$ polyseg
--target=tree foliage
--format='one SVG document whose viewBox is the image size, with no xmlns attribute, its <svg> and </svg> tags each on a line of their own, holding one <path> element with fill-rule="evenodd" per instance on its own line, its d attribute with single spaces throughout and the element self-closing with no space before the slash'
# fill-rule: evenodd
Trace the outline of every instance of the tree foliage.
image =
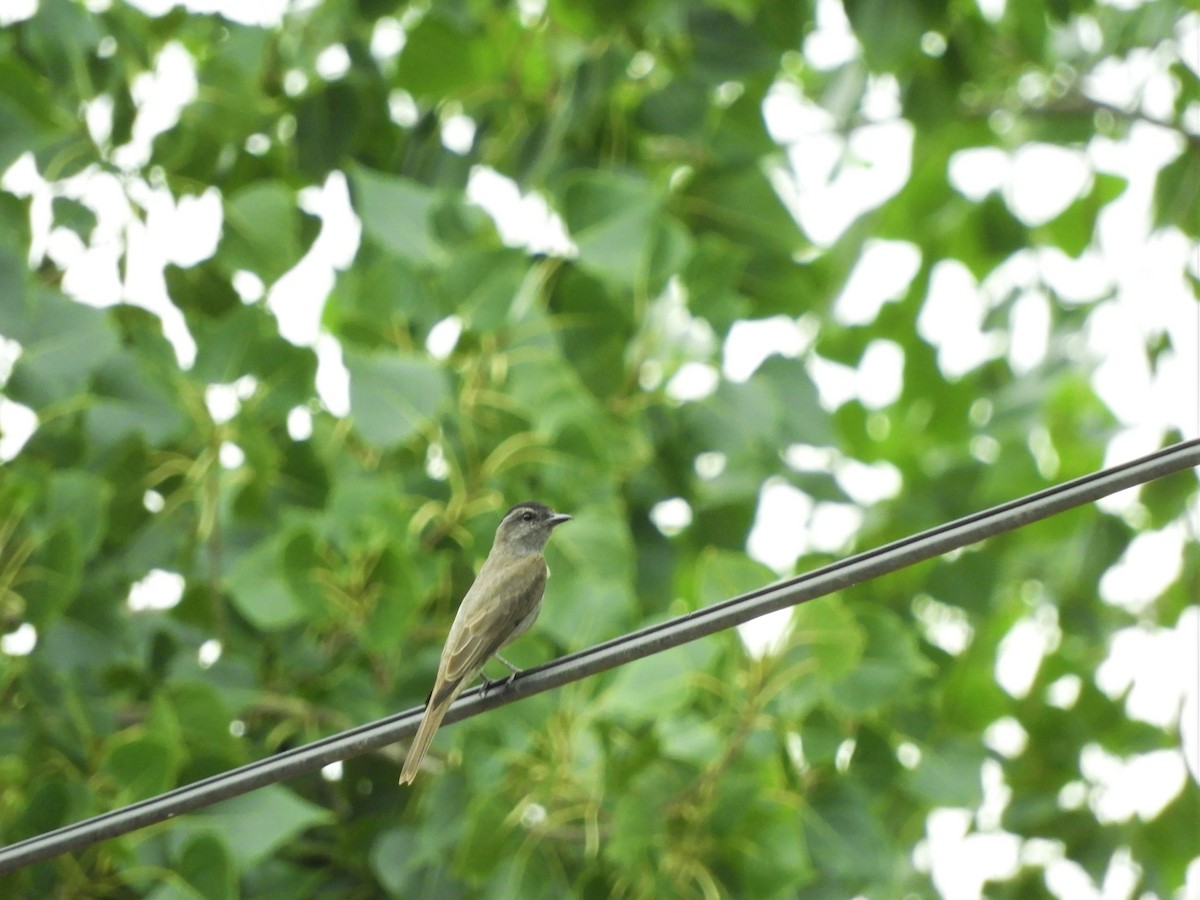
<svg viewBox="0 0 1200 900">
<path fill-rule="evenodd" d="M 1099 224 L 1133 189 L 1101 153 L 1152 131 L 1172 147 L 1149 180 L 1157 238 L 1194 243 L 1199 235 L 1198 71 L 1181 56 L 1197 22 L 1169 0 L 990 4 L 845 0 L 850 52 L 829 60 L 838 3 L 736 2 L 304 3 L 268 26 L 190 9 L 45 0 L 0 36 L 0 330 L 15 361 L 0 376 L 6 410 L 31 409 L 37 429 L 0 469 L 0 601 L 7 638 L 1 681 L 0 835 L 10 843 L 421 702 L 431 684 L 441 640 L 506 504 L 534 496 L 576 516 L 551 542 L 548 599 L 539 624 L 511 653 L 528 665 L 768 582 L 780 574 L 746 555 L 748 537 L 770 494 L 798 501 L 782 539 L 800 570 L 1098 468 L 1128 422 L 1097 389 L 1087 337 L 1113 306 L 1115 283 L 1070 294 L 1050 265 L 1107 265 Z M 1107 813 L 1087 759 L 1179 751 L 1178 711 L 1157 724 L 1126 714 L 1125 692 L 1097 675 L 1119 635 L 1174 629 L 1200 593 L 1196 543 L 1183 545 L 1180 569 L 1138 607 L 1102 602 L 1100 586 L 1141 533 L 1181 533 L 1197 481 L 1183 475 L 1146 488 L 1124 508 L 1086 508 L 798 609 L 778 646 L 758 653 L 729 633 L 447 729 L 413 790 L 396 788 L 399 751 L 347 760 L 338 778 L 304 777 L 5 878 L 6 896 L 705 896 L 801 897 L 929 895 L 935 809 L 981 810 L 963 828 L 1054 849 L 1099 884 L 1115 858 L 1130 855 L 1142 890 L 1170 896 L 1196 852 L 1196 769 L 1161 810 Z M 1003 183 L 972 193 L 951 176 L 966 151 L 996 151 L 993 169 L 1047 147 L 1073 153 L 1086 175 L 1074 199 L 1043 222 L 1024 214 Z M 572 249 L 513 236 L 480 207 L 478 180 L 498 173 L 559 217 Z M 881 240 L 911 247 L 915 271 L 866 316 L 845 314 L 844 291 Z M 901 177 L 828 235 L 806 222 L 811 190 L 881 173 L 899 161 Z M 1111 66 L 1154 59 L 1170 94 L 1114 102 L 1093 88 Z M 831 396 L 821 373 L 864 373 L 880 351 L 903 362 L 887 397 Z M 1046 652 L 1027 690 L 1001 687 L 996 664 L 1015 634 L 1040 635 Z M 731 371 L 736 333 L 756 320 L 784 342 L 745 378 Z M 988 890 L 995 898 L 1048 892 L 1046 859 L 1028 853 Z M 1152 374 L 1181 360 L 1169 331 L 1127 334 L 1126 346 Z M 965 311 L 986 351 L 957 371 L 939 322 Z M 164 610 L 129 602 L 155 570 L 182 577 L 180 601 Z M 166 231 L 215 202 L 220 239 L 201 249 Z M 121 283 L 120 297 L 89 306 L 84 255 Z M 362 239 L 315 201 L 348 186 Z M 1028 356 L 1018 323 L 1031 307 L 1044 314 L 1045 351 Z M 319 341 L 280 324 L 305 318 L 305 289 L 320 294 Z M 155 107 L 153 84 L 188 93 L 176 115 Z M 931 302 L 947 272 L 966 286 L 947 306 Z M 857 524 L 844 540 L 822 536 L 839 514 Z M 338 397 L 339 358 L 348 372 L 348 416 Z M 165 234 L 163 259 L 138 255 Z M 1195 291 L 1196 269 L 1169 273 Z"/>
</svg>

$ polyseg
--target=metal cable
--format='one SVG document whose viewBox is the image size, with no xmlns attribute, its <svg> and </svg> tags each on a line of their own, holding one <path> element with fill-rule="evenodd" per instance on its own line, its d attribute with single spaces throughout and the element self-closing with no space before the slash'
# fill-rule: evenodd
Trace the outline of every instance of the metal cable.
<svg viewBox="0 0 1200 900">
<path fill-rule="evenodd" d="M 811 600 L 1031 523 L 1123 490 L 1200 464 L 1200 439 L 1182 442 L 1133 461 L 1094 473 L 858 554 L 789 579 L 631 633 L 523 672 L 508 688 L 483 695 L 478 688 L 464 693 L 448 712 L 444 723 L 452 723 L 746 622 L 764 614 Z M 79 849 L 401 740 L 415 732 L 424 707 L 416 708 L 331 736 L 8 846 L 0 848 L 0 874 Z"/>
</svg>

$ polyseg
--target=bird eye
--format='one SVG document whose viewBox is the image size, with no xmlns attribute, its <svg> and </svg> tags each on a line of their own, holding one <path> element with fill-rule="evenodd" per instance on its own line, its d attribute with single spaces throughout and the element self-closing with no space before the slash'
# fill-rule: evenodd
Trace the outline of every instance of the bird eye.
<svg viewBox="0 0 1200 900">
<path fill-rule="evenodd" d="M 522 514 L 522 519 L 527 522 L 534 520 L 534 516 L 533 511 L 527 510 Z"/>
</svg>

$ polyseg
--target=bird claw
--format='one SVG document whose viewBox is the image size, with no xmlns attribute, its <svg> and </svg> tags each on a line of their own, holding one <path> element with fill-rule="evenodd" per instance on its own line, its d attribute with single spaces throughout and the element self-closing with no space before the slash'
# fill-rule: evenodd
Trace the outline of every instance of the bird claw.
<svg viewBox="0 0 1200 900">
<path fill-rule="evenodd" d="M 485 675 L 481 675 L 483 683 L 481 689 L 481 696 L 486 697 L 489 692 L 497 685 L 501 685 L 501 690 L 507 690 L 512 683 L 519 671 L 515 670 L 506 678 L 492 680 Z"/>
</svg>

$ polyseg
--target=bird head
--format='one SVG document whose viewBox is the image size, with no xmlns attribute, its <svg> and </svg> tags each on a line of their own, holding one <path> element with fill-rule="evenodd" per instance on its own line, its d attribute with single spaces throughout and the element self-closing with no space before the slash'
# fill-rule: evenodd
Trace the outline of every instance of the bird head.
<svg viewBox="0 0 1200 900">
<path fill-rule="evenodd" d="M 497 548 L 516 554 L 538 553 L 542 551 L 554 528 L 573 518 L 569 515 L 557 513 L 546 505 L 535 501 L 525 501 L 512 506 L 502 519 L 497 532 L 495 544 Z"/>
</svg>

